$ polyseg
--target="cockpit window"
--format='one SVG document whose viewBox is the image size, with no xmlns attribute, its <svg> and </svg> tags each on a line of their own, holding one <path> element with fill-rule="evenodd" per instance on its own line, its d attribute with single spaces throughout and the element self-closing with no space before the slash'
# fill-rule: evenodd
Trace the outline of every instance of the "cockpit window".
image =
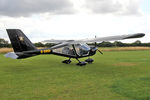
<svg viewBox="0 0 150 100">
<path fill-rule="evenodd" d="M 68 45 L 70 46 L 61 47 L 56 49 L 53 49 L 53 52 L 67 55 L 71 55 L 74 56 L 75 54 L 75 53 L 73 49 L 72 45 Z"/>
<path fill-rule="evenodd" d="M 90 47 L 86 44 L 77 44 L 73 45 L 75 46 L 75 51 L 72 45 L 62 47 L 55 49 L 53 49 L 53 52 L 62 54 L 75 56 L 76 54 L 76 53 L 80 56 L 85 56 L 89 54 Z"/>
<path fill-rule="evenodd" d="M 70 47 L 66 46 L 68 47 L 63 47 L 62 52 L 64 54 L 71 55 L 75 55 L 75 53 L 72 47 Z"/>
</svg>

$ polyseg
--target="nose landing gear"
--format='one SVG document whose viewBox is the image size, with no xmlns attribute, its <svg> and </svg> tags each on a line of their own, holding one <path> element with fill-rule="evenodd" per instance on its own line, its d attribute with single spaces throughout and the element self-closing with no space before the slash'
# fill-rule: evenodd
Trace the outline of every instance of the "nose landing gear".
<svg viewBox="0 0 150 100">
<path fill-rule="evenodd" d="M 80 62 L 76 64 L 80 66 L 84 66 L 88 63 L 84 62 L 81 62 L 79 59 L 75 58 Z"/>
</svg>

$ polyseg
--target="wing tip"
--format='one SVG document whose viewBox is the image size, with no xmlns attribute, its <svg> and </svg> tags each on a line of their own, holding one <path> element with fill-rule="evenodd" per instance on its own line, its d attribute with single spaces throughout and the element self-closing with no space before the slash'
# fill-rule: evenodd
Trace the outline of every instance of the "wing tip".
<svg viewBox="0 0 150 100">
<path fill-rule="evenodd" d="M 130 36 L 123 38 L 125 39 L 136 38 L 140 38 L 145 36 L 145 33 L 137 33 L 135 34 L 134 34 Z"/>
</svg>

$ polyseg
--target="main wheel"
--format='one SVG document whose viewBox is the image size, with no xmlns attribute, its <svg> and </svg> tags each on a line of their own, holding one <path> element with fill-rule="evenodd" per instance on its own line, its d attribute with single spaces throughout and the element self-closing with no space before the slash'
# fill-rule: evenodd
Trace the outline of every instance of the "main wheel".
<svg viewBox="0 0 150 100">
<path fill-rule="evenodd" d="M 92 63 L 94 60 L 90 58 L 89 58 L 85 60 L 85 62 L 90 63 Z"/>
<path fill-rule="evenodd" d="M 86 65 L 86 62 L 81 62 L 77 63 L 77 65 L 82 66 Z"/>
<path fill-rule="evenodd" d="M 66 60 L 62 61 L 62 63 L 69 64 L 71 63 L 71 60 Z"/>
</svg>

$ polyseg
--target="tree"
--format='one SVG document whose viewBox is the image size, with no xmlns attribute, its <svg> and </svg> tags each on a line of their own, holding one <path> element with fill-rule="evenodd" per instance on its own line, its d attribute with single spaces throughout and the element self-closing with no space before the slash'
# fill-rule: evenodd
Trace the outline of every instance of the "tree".
<svg viewBox="0 0 150 100">
<path fill-rule="evenodd" d="M 142 44 L 140 40 L 135 41 L 133 44 L 132 42 L 132 46 L 142 46 Z"/>
<path fill-rule="evenodd" d="M 0 38 L 0 47 L 9 47 L 9 45 L 8 41 L 4 40 L 5 39 Z"/>
<path fill-rule="evenodd" d="M 115 41 L 114 44 L 115 46 L 120 47 L 124 47 L 125 45 L 125 44 L 119 41 Z"/>
<path fill-rule="evenodd" d="M 33 44 L 37 47 L 45 47 L 43 46 L 45 45 L 40 42 L 36 43 Z"/>
<path fill-rule="evenodd" d="M 106 42 L 102 41 L 104 42 L 98 44 L 98 47 L 113 47 L 114 45 L 114 44 L 110 42 Z"/>
<path fill-rule="evenodd" d="M 47 43 L 46 42 L 45 47 L 51 47 L 55 45 L 56 44 L 51 43 Z"/>
</svg>

